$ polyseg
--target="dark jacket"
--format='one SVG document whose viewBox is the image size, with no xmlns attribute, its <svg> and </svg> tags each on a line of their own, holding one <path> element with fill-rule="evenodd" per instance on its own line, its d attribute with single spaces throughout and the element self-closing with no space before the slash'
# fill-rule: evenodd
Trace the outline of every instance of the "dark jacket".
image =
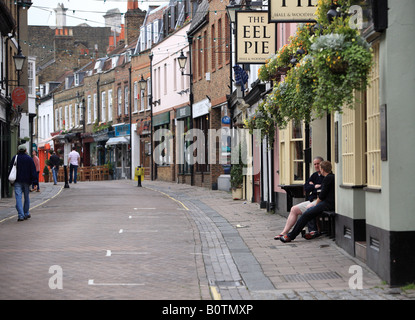
<svg viewBox="0 0 415 320">
<path fill-rule="evenodd" d="M 33 159 L 28 155 L 24 152 L 20 152 L 16 155 L 18 156 L 17 161 L 17 166 L 16 168 L 17 170 L 16 181 L 14 182 L 31 184 L 36 182 L 37 180 L 37 174 L 35 165 Z M 14 162 L 16 156 L 14 156 L 10 162 L 9 171 L 10 172 L 13 166 Z"/>
<path fill-rule="evenodd" d="M 324 179 L 322 183 L 322 186 L 321 191 L 319 195 L 319 199 L 327 203 L 333 210 L 335 207 L 335 178 L 334 174 L 330 173 Z"/>
<path fill-rule="evenodd" d="M 51 165 L 51 168 L 56 167 L 54 168 L 59 169 L 60 162 L 60 158 L 57 155 L 53 154 L 50 158 L 49 160 Z"/>
<path fill-rule="evenodd" d="M 315 187 L 315 185 L 320 184 L 321 186 L 323 179 L 324 181 L 324 176 L 320 174 L 320 175 L 316 172 L 314 172 L 306 182 L 304 185 L 304 188 L 306 196 L 306 200 L 309 200 L 310 202 L 314 201 L 317 197 L 318 193 L 316 192 L 322 188 L 317 189 Z M 313 182 L 313 186 L 309 184 L 310 181 Z"/>
</svg>

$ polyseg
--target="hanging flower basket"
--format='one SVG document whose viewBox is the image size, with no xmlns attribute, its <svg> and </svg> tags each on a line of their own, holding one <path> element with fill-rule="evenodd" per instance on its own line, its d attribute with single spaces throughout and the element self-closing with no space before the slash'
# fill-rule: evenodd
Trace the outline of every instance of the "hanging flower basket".
<svg viewBox="0 0 415 320">
<path fill-rule="evenodd" d="M 344 61 L 339 60 L 338 62 L 334 61 L 330 64 L 329 63 L 329 68 L 332 73 L 340 75 L 341 74 L 345 74 L 347 71 L 348 67 L 348 63 Z"/>
</svg>

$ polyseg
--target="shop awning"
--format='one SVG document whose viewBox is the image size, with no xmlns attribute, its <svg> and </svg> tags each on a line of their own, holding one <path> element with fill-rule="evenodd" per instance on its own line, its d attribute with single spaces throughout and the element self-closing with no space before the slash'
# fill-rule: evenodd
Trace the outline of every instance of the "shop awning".
<svg viewBox="0 0 415 320">
<path fill-rule="evenodd" d="M 128 136 L 122 136 L 120 137 L 113 137 L 109 139 L 106 143 L 106 145 L 110 145 L 125 144 L 129 144 L 130 142 L 130 140 Z"/>
</svg>

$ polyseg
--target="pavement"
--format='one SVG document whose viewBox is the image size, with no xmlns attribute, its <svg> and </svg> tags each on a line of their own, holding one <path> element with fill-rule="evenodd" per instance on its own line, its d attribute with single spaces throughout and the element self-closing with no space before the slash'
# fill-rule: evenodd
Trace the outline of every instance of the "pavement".
<svg viewBox="0 0 415 320">
<path fill-rule="evenodd" d="M 415 300 L 414 291 L 391 288 L 359 260 L 351 256 L 336 245 L 334 241 L 325 236 L 309 241 L 299 238 L 287 245 L 272 238 L 284 228 L 286 218 L 278 214 L 268 213 L 257 204 L 242 200 L 233 200 L 229 192 L 209 190 L 204 188 L 161 181 L 143 181 L 143 192 L 148 203 L 163 196 L 170 203 L 161 203 L 166 207 L 177 206 L 177 215 L 157 227 L 164 232 L 172 231 L 171 226 L 179 232 L 174 236 L 187 251 L 193 250 L 191 262 L 189 255 L 175 256 L 172 252 L 181 252 L 173 241 L 166 245 L 164 255 L 168 255 L 176 274 L 184 279 L 180 283 L 189 283 L 188 293 L 178 296 L 168 292 L 161 294 L 165 283 L 171 281 L 171 273 L 160 276 L 154 281 L 153 288 L 159 288 L 158 292 L 146 297 L 152 299 L 177 299 L 268 300 Z M 31 192 L 31 208 L 33 212 L 52 210 L 57 210 L 59 200 L 69 196 L 76 190 L 64 189 L 62 184 L 41 183 L 41 192 Z M 0 200 L 0 226 L 13 226 L 17 215 L 14 205 L 14 198 Z M 110 243 L 92 245 L 89 239 L 83 239 L 79 246 L 64 247 L 66 251 L 81 253 L 86 252 L 94 254 Z M 60 233 L 65 232 L 70 240 L 72 234 L 80 234 L 79 228 L 88 220 L 79 212 L 77 225 L 67 227 L 70 231 L 64 230 L 64 216 L 56 217 L 62 227 Z M 116 188 L 124 189 L 136 184 L 129 179 L 115 182 L 101 182 L 115 186 L 113 196 L 117 195 Z M 93 220 L 107 229 L 114 226 L 105 216 L 100 220 Z M 46 255 L 59 249 L 37 249 L 26 250 L 33 253 Z M 110 205 L 104 190 L 102 203 L 93 202 L 94 206 L 103 208 Z M 147 230 L 145 241 L 157 242 L 156 238 L 150 240 L 151 230 Z M 26 224 L 27 231 L 36 235 L 44 229 L 33 230 Z M 0 253 L 13 254 L 10 249 L 0 247 Z M 157 260 L 149 262 L 147 274 L 151 276 L 152 264 Z M 73 267 L 74 279 L 79 267 L 80 261 Z M 193 272 L 197 277 L 197 281 L 186 277 Z M 92 296 L 101 300 L 112 296 Z M 129 237 L 145 236 L 130 232 Z M 194 243 L 189 242 L 189 233 L 194 237 Z M 3 270 L 2 282 L 7 276 L 7 272 Z M 80 182 L 79 186 L 88 186 L 88 182 Z M 152 247 L 147 243 L 146 251 L 151 251 Z M 56 298 L 67 299 L 69 296 L 61 295 Z M 93 278 L 88 280 L 88 284 L 94 284 Z M 125 262 L 117 268 L 125 268 Z M 46 203 L 54 199 L 53 205 Z M 65 244 L 54 244 L 59 248 Z M 71 290 L 67 289 L 65 294 L 70 294 Z M 127 202 L 134 201 L 132 196 Z M 96 277 L 100 277 L 97 269 Z M 194 267 L 188 268 L 194 262 Z M 88 300 L 92 297 L 85 295 Z"/>
</svg>

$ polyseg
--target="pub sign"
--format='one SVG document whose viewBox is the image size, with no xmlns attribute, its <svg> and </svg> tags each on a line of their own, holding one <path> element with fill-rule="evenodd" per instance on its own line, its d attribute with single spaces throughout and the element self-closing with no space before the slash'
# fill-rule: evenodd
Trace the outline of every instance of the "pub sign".
<svg viewBox="0 0 415 320">
<path fill-rule="evenodd" d="M 311 22 L 316 21 L 317 17 L 316 15 L 317 5 L 318 0 L 269 0 L 269 22 L 279 23 L 280 22 Z"/>
<path fill-rule="evenodd" d="M 276 25 L 273 23 L 268 23 L 268 11 L 236 11 L 236 64 L 264 64 L 266 59 L 276 52 Z"/>
</svg>

